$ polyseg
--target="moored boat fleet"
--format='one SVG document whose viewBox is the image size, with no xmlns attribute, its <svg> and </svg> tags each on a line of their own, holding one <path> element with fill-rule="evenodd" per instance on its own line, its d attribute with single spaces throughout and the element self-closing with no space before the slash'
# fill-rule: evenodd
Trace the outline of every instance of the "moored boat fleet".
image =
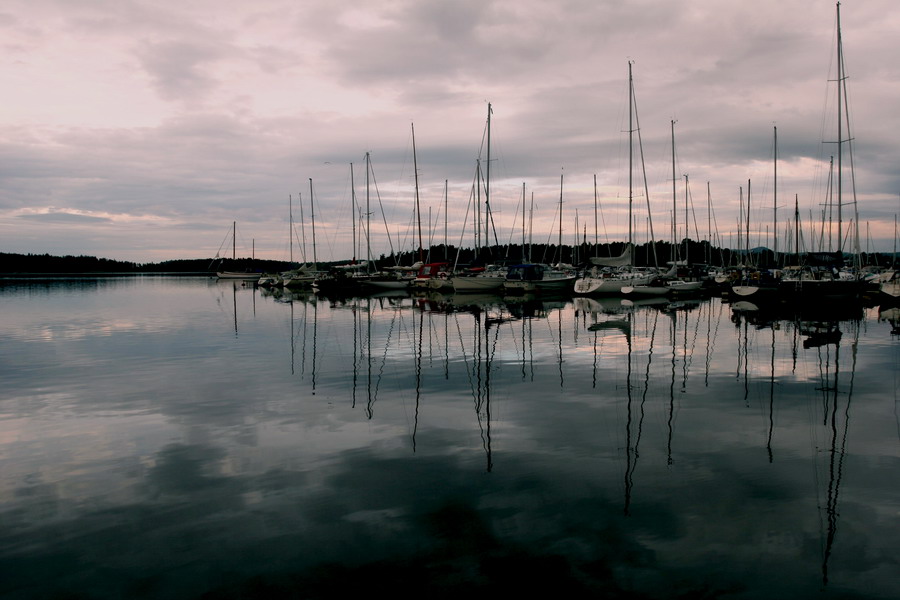
<svg viewBox="0 0 900 600">
<path fill-rule="evenodd" d="M 471 294 L 562 296 L 618 296 L 626 299 L 719 296 L 731 301 L 761 306 L 780 305 L 799 305 L 827 302 L 872 302 L 892 306 L 900 303 L 900 270 L 893 268 L 874 268 L 856 269 L 822 265 L 787 266 L 779 268 L 710 268 L 704 265 L 671 264 L 664 268 L 585 265 L 579 268 L 565 264 L 550 265 L 534 263 L 456 267 L 446 261 L 415 263 L 407 267 L 394 267 L 376 270 L 371 263 L 364 262 L 321 270 L 308 266 L 278 274 L 245 274 L 241 277 L 249 283 L 260 287 L 305 290 L 330 297 L 362 296 L 387 292 L 414 294 L 425 292 L 466 295 Z"/>
</svg>

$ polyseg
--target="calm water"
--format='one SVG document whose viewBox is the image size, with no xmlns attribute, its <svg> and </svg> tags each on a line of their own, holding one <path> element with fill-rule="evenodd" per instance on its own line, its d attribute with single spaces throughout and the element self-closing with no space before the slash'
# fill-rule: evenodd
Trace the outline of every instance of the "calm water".
<svg viewBox="0 0 900 600">
<path fill-rule="evenodd" d="M 523 593 L 547 583 L 563 596 L 757 598 L 895 598 L 900 580 L 900 340 L 875 307 L 846 312 L 817 335 L 809 322 L 737 311 L 716 299 L 685 304 L 624 306 L 620 300 L 509 301 L 496 298 L 373 298 L 334 302 L 305 295 L 281 297 L 212 280 L 146 277 L 0 284 L 0 596 L 10 598 L 332 597 L 343 591 L 431 597 Z"/>
</svg>

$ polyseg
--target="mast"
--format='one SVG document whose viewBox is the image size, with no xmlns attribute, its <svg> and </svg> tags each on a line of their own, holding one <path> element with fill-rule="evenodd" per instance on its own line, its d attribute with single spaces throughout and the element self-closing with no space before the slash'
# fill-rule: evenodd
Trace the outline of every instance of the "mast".
<svg viewBox="0 0 900 600">
<path fill-rule="evenodd" d="M 414 125 L 411 124 L 414 167 L 415 195 L 416 209 L 418 225 L 418 248 L 419 260 L 423 262 L 423 249 L 422 236 L 421 217 L 419 197 L 418 175 L 416 153 L 414 129 Z"/>
<path fill-rule="evenodd" d="M 595 249 L 594 255 L 595 257 L 599 256 L 598 226 L 598 203 L 597 182 L 597 178 L 595 173 L 593 177 L 594 189 L 594 213 L 595 235 Z"/>
<path fill-rule="evenodd" d="M 684 260 L 686 265 L 688 262 L 689 245 L 688 244 L 689 222 L 688 218 L 689 214 L 689 178 L 688 174 L 684 174 L 685 186 L 685 229 L 684 252 Z"/>
<path fill-rule="evenodd" d="M 777 125 L 774 128 L 774 169 L 773 192 L 773 254 L 775 265 L 778 266 L 778 253 L 777 230 L 777 211 L 778 207 L 777 202 L 777 148 Z"/>
<path fill-rule="evenodd" d="M 840 20 L 840 2 L 836 4 L 837 26 L 837 43 L 836 47 L 837 53 L 837 121 L 837 192 L 838 198 L 837 202 L 838 212 L 838 251 L 843 253 L 842 214 L 842 159 L 843 129 L 842 114 L 841 110 L 843 100 L 842 96 L 843 72 L 842 42 Z"/>
<path fill-rule="evenodd" d="M 444 222 L 444 255 L 445 259 L 449 259 L 448 234 L 448 181 L 449 180 L 445 179 L 444 201 L 444 213 L 445 217 Z"/>
<path fill-rule="evenodd" d="M 366 231 L 367 261 L 371 262 L 371 245 L 370 222 L 370 217 L 371 213 L 370 208 L 370 174 L 371 170 L 370 153 L 366 151 Z M 392 252 L 393 254 L 393 248 L 391 248 Z"/>
<path fill-rule="evenodd" d="M 290 268 L 294 267 L 293 266 L 293 235 L 292 212 L 292 199 L 289 193 L 289 260 Z"/>
<path fill-rule="evenodd" d="M 351 264 L 357 264 L 357 245 L 356 222 L 357 216 L 358 214 L 356 204 L 355 183 L 353 167 L 353 162 L 350 163 L 351 185 L 351 205 L 352 227 L 352 255 Z"/>
<path fill-rule="evenodd" d="M 526 261 L 526 210 L 525 206 L 526 202 L 526 185 L 523 181 L 522 188 L 523 190 L 522 201 L 522 262 L 525 263 Z"/>
<path fill-rule="evenodd" d="M 712 208 L 711 198 L 710 183 L 708 180 L 707 185 L 707 205 L 708 227 L 707 252 L 706 263 L 711 265 L 712 259 L 712 244 L 713 240 L 712 225 Z"/>
<path fill-rule="evenodd" d="M 233 221 L 233 260 L 236 260 L 236 221 Z"/>
<path fill-rule="evenodd" d="M 747 209 L 747 213 L 745 222 L 746 228 L 746 233 L 745 239 L 747 255 L 748 262 L 750 259 L 750 213 L 751 183 L 749 178 L 748 181 L 748 186 L 747 203 L 746 207 Z"/>
<path fill-rule="evenodd" d="M 531 262 L 532 249 L 533 241 L 533 226 L 534 204 L 534 193 L 532 190 L 531 197 L 529 213 L 529 244 L 528 261 L 526 262 Z"/>
<path fill-rule="evenodd" d="M 559 263 L 562 263 L 563 259 L 562 240 L 562 226 L 563 216 L 562 212 L 563 202 L 563 175 L 561 172 L 560 181 L 560 188 L 559 211 L 558 243 L 559 255 Z"/>
<path fill-rule="evenodd" d="M 476 162 L 476 170 L 475 187 L 476 194 L 474 222 L 475 226 L 475 242 L 476 257 L 480 256 L 481 242 L 481 192 L 482 188 L 481 181 L 481 159 L 479 158 Z"/>
<path fill-rule="evenodd" d="M 628 160 L 629 178 L 628 211 L 628 242 L 630 249 L 630 259 L 631 265 L 634 265 L 634 259 L 635 253 L 632 241 L 633 233 L 632 217 L 633 195 L 633 136 L 634 132 L 633 125 L 633 89 L 632 66 L 633 63 L 629 60 L 628 65 L 629 89 L 629 156 Z"/>
<path fill-rule="evenodd" d="M 303 212 L 302 196 L 302 192 L 298 192 L 298 205 L 300 209 L 301 226 L 302 246 L 302 252 L 304 267 L 307 263 L 306 245 L 305 220 Z"/>
<path fill-rule="evenodd" d="M 670 121 L 671 125 L 671 139 L 672 161 L 672 242 L 670 254 L 671 260 L 676 261 L 677 230 L 676 207 L 676 164 L 675 147 L 674 126 L 676 122 L 674 119 Z"/>
<path fill-rule="evenodd" d="M 738 219 L 737 240 L 737 247 L 740 254 L 743 247 L 742 239 L 743 231 L 744 200 L 743 193 L 743 187 L 739 185 L 740 194 Z M 743 260 L 742 265 L 743 267 Z"/>
<path fill-rule="evenodd" d="M 309 178 L 310 190 L 311 223 L 312 229 L 312 239 L 313 261 L 314 269 L 318 270 L 317 261 L 316 241 L 315 232 L 315 225 L 314 202 L 313 185 L 312 178 Z"/>
<path fill-rule="evenodd" d="M 490 176 L 491 154 L 491 125 L 492 105 L 488 102 L 487 131 L 487 162 L 486 173 L 485 196 L 485 220 L 484 224 L 485 228 L 484 232 L 485 240 L 489 246 L 490 237 L 488 227 L 490 221 L 492 221 L 492 216 L 490 210 Z"/>
</svg>

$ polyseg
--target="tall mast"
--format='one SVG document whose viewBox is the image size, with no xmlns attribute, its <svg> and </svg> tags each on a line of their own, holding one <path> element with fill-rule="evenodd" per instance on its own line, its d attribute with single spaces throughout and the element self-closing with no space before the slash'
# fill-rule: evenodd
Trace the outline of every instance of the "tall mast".
<svg viewBox="0 0 900 600">
<path fill-rule="evenodd" d="M 309 178 L 310 190 L 311 223 L 312 229 L 312 240 L 313 260 L 314 268 L 317 269 L 317 252 L 316 248 L 315 225 L 314 202 L 313 185 L 312 178 Z"/>
<path fill-rule="evenodd" d="M 777 126 L 772 128 L 774 129 L 774 169 L 773 192 L 773 255 L 777 267 L 778 261 L 777 212 L 778 207 L 777 202 L 777 148 Z"/>
<path fill-rule="evenodd" d="M 371 213 L 370 208 L 370 174 L 371 170 L 370 153 L 366 151 L 366 233 L 367 261 L 371 262 L 371 245 L 370 222 L 370 217 Z"/>
<path fill-rule="evenodd" d="M 842 110 L 842 89 L 844 76 L 843 71 L 842 43 L 840 19 L 840 2 L 837 2 L 837 18 L 837 115 L 837 192 L 838 198 L 837 202 L 838 212 L 838 251 L 843 253 L 842 214 L 842 155 L 843 133 Z"/>
<path fill-rule="evenodd" d="M 357 245 L 356 222 L 358 214 L 356 203 L 355 184 L 353 166 L 353 162 L 350 163 L 351 183 L 351 208 L 352 230 L 352 257 L 351 264 L 356 264 L 357 260 Z"/>
<path fill-rule="evenodd" d="M 563 210 L 562 212 L 563 202 L 563 175 L 561 172 L 560 179 L 560 188 L 559 211 L 559 230 L 558 237 L 559 259 L 560 264 L 563 260 L 562 241 Z"/>
<path fill-rule="evenodd" d="M 630 262 L 633 266 L 635 253 L 632 241 L 633 234 L 632 217 L 633 193 L 633 135 L 634 131 L 633 126 L 633 90 L 632 67 L 632 62 L 629 60 L 628 67 L 629 89 L 629 156 L 628 160 L 629 178 L 628 211 L 628 240 L 631 256 Z"/>
<path fill-rule="evenodd" d="M 307 262 L 306 245 L 305 220 L 303 212 L 302 192 L 298 192 L 298 205 L 300 209 L 301 229 L 302 248 L 301 248 L 304 266 Z"/>
<path fill-rule="evenodd" d="M 712 260 L 712 245 L 713 241 L 712 224 L 712 211 L 711 209 L 712 205 L 711 200 L 710 183 L 708 180 L 707 185 L 707 205 L 708 227 L 707 250 L 707 255 L 706 260 L 707 264 L 711 264 Z"/>
<path fill-rule="evenodd" d="M 475 225 L 475 241 L 476 257 L 480 255 L 481 243 L 481 193 L 482 187 L 481 180 L 481 159 L 479 158 L 476 162 L 476 171 L 475 186 L 476 190 L 475 207 L 475 217 L 474 221 Z"/>
<path fill-rule="evenodd" d="M 674 126 L 676 121 L 673 119 L 671 122 L 671 139 L 672 161 L 672 242 L 670 257 L 673 262 L 676 258 L 677 233 L 676 204 L 676 164 L 675 147 Z"/>
<path fill-rule="evenodd" d="M 597 182 L 597 178 L 595 173 L 593 177 L 594 189 L 594 213 L 595 235 L 595 250 L 594 255 L 595 257 L 599 256 L 599 252 L 598 229 L 598 203 Z"/>
<path fill-rule="evenodd" d="M 744 204 L 743 187 L 739 185 L 740 195 L 739 206 L 740 206 L 738 218 L 737 243 L 737 247 L 740 254 L 743 247 L 742 239 L 743 233 Z"/>
<path fill-rule="evenodd" d="M 488 105 L 487 128 L 487 162 L 486 173 L 485 196 L 485 209 L 484 234 L 486 242 L 489 244 L 490 237 L 488 228 L 489 222 L 492 218 L 489 201 L 490 197 L 490 177 L 491 155 L 491 124 L 492 106 L 490 102 Z"/>
<path fill-rule="evenodd" d="M 236 221 L 233 221 L 233 260 L 236 260 Z"/>
<path fill-rule="evenodd" d="M 684 260 L 687 265 L 688 260 L 689 244 L 688 246 L 689 228 L 688 224 L 689 208 L 689 178 L 688 174 L 684 174 L 685 186 L 685 230 L 684 253 Z"/>
<path fill-rule="evenodd" d="M 292 269 L 293 261 L 293 234 L 292 211 L 292 199 L 289 193 L 289 261 Z"/>
<path fill-rule="evenodd" d="M 526 251 L 525 249 L 526 245 L 526 210 L 525 206 L 526 200 L 526 185 L 523 181 L 522 188 L 523 191 L 522 200 L 522 263 L 526 262 Z"/>
<path fill-rule="evenodd" d="M 746 229 L 746 239 L 745 239 L 748 262 L 750 259 L 750 214 L 751 192 L 751 182 L 748 178 L 748 186 L 747 203 L 746 207 L 747 209 L 747 213 L 745 221 Z"/>
<path fill-rule="evenodd" d="M 418 252 L 420 261 L 423 261 L 423 246 L 422 237 L 421 216 L 419 198 L 418 175 L 416 153 L 414 129 L 414 125 L 411 124 L 414 167 L 415 195 L 416 209 L 418 225 L 418 233 L 419 245 Z"/>
</svg>

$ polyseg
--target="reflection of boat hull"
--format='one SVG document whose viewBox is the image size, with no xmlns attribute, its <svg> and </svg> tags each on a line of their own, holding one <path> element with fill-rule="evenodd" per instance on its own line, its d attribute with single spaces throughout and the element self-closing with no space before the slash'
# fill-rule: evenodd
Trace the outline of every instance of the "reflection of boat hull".
<svg viewBox="0 0 900 600">
<path fill-rule="evenodd" d="M 863 281 L 851 280 L 814 280 L 799 279 L 795 280 L 782 280 L 778 286 L 778 293 L 784 299 L 789 301 L 800 300 L 813 300 L 820 301 L 826 299 L 849 299 L 858 297 L 863 289 Z"/>
<path fill-rule="evenodd" d="M 218 279 L 243 280 L 250 280 L 257 281 L 260 277 L 260 273 L 242 272 L 217 272 L 216 274 Z"/>
<path fill-rule="evenodd" d="M 588 313 L 594 313 L 615 314 L 623 312 L 623 300 L 617 297 L 607 298 L 599 298 L 577 297 L 572 300 L 577 311 Z"/>
<path fill-rule="evenodd" d="M 803 342 L 803 348 L 806 349 L 825 346 L 831 344 L 838 345 L 843 334 L 834 322 L 813 322 L 801 325 L 800 334 L 808 337 Z"/>
</svg>

